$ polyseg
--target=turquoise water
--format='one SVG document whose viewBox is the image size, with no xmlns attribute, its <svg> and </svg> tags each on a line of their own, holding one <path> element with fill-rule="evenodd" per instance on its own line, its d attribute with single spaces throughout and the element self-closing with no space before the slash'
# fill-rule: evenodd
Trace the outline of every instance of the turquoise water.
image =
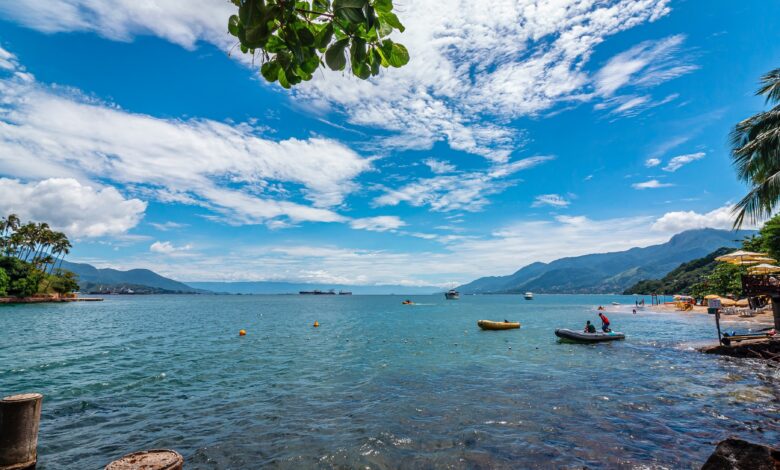
<svg viewBox="0 0 780 470">
<path fill-rule="evenodd" d="M 512 468 L 589 467 L 698 468 L 720 439 L 733 435 L 764 443 L 780 443 L 780 374 L 762 363 L 701 355 L 691 348 L 715 336 L 712 316 L 641 312 L 633 316 L 631 296 L 540 296 L 529 302 L 517 296 L 467 296 L 458 301 L 445 301 L 442 296 L 411 296 L 419 305 L 402 307 L 400 296 L 162 296 L 108 297 L 105 302 L 0 307 L 0 394 L 37 391 L 45 394 L 39 446 L 39 468 L 99 468 L 124 453 L 145 448 L 175 448 L 185 456 L 188 468 L 432 468 Z M 618 300 L 626 305 L 608 308 L 614 329 L 627 334 L 627 341 L 593 345 L 558 344 L 552 332 L 557 327 L 581 328 L 586 319 L 597 320 L 595 306 Z M 520 320 L 522 329 L 499 332 L 479 331 L 477 319 Z"/>
</svg>

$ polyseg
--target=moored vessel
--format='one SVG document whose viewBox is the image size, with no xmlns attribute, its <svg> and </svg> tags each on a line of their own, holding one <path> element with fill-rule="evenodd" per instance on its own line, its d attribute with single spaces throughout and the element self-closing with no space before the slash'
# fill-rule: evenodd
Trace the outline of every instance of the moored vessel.
<svg viewBox="0 0 780 470">
<path fill-rule="evenodd" d="M 445 298 L 448 300 L 455 300 L 459 299 L 459 292 L 453 289 L 449 290 L 450 291 L 445 292 Z"/>
<path fill-rule="evenodd" d="M 524 295 L 525 300 L 533 300 L 534 296 L 532 292 L 526 292 Z"/>
</svg>

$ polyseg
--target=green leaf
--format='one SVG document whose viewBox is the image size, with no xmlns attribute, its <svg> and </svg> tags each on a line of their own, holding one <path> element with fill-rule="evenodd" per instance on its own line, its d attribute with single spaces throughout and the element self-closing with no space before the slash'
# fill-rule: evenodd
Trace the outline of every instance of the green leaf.
<svg viewBox="0 0 780 470">
<path fill-rule="evenodd" d="M 362 23 L 366 21 L 366 19 L 361 8 L 339 8 L 341 9 L 335 10 L 336 16 L 341 18 L 352 23 Z"/>
<path fill-rule="evenodd" d="M 344 8 L 355 8 L 359 9 L 364 7 L 363 6 L 367 4 L 367 0 L 333 0 L 333 7 L 334 11 Z"/>
<path fill-rule="evenodd" d="M 279 73 L 280 67 L 277 61 L 272 60 L 265 63 L 261 66 L 261 74 L 267 81 L 272 82 L 278 80 Z"/>
<path fill-rule="evenodd" d="M 297 34 L 300 41 L 303 46 L 313 46 L 315 43 L 315 37 L 313 33 L 304 25 L 304 26 L 297 30 Z"/>
<path fill-rule="evenodd" d="M 264 48 L 266 52 L 271 53 L 277 53 L 287 49 L 285 42 L 281 38 L 276 35 L 273 35 L 269 37 Z"/>
<path fill-rule="evenodd" d="M 344 69 L 346 65 L 346 58 L 344 52 L 349 40 L 347 39 L 342 39 L 332 44 L 325 53 L 325 60 L 327 65 L 334 71 L 340 71 Z"/>
<path fill-rule="evenodd" d="M 315 53 L 313 55 L 300 64 L 300 69 L 307 73 L 312 74 L 319 67 L 320 61 L 319 57 Z"/>
<path fill-rule="evenodd" d="M 392 47 L 392 51 L 388 60 L 390 65 L 397 68 L 406 65 L 409 61 L 409 55 L 407 49 L 403 45 L 395 43 Z"/>
<path fill-rule="evenodd" d="M 229 19 L 228 25 L 228 29 L 231 35 L 236 36 L 238 36 L 239 23 L 239 19 L 237 15 L 232 15 Z"/>
<path fill-rule="evenodd" d="M 327 23 L 327 25 L 316 35 L 315 40 L 315 46 L 319 49 L 323 49 L 327 47 L 330 43 L 333 37 L 333 23 Z"/>
<path fill-rule="evenodd" d="M 380 22 L 387 24 L 400 31 L 400 32 L 404 32 L 405 28 L 402 24 L 398 18 L 394 13 L 389 12 L 387 13 L 380 13 L 379 18 Z"/>
<path fill-rule="evenodd" d="M 314 0 L 312 4 L 312 9 L 315 11 L 322 12 L 326 12 L 328 9 L 330 5 L 328 0 Z"/>
<path fill-rule="evenodd" d="M 283 68 L 279 68 L 277 75 L 279 82 L 284 88 L 289 89 L 290 87 L 290 83 L 284 69 Z"/>
<path fill-rule="evenodd" d="M 385 13 L 391 12 L 393 8 L 392 0 L 375 0 L 373 4 L 374 9 L 378 12 Z"/>
<path fill-rule="evenodd" d="M 353 63 L 363 63 L 366 59 L 366 42 L 360 38 L 355 37 L 357 38 L 353 38 L 350 51 L 351 58 Z"/>
</svg>

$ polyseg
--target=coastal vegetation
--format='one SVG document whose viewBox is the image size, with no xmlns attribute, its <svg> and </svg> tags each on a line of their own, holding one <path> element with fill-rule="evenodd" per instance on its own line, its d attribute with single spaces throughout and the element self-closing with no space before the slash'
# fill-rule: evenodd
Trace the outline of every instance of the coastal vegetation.
<svg viewBox="0 0 780 470">
<path fill-rule="evenodd" d="M 409 53 L 404 46 L 387 38 L 395 30 L 404 32 L 404 27 L 394 12 L 392 0 L 316 0 L 310 1 L 270 0 L 232 0 L 239 12 L 229 17 L 228 32 L 238 39 L 241 52 L 252 55 L 253 63 L 256 58 L 261 62 L 260 73 L 269 82 L 278 82 L 283 88 L 289 88 L 302 82 L 310 80 L 323 62 L 333 71 L 344 71 L 349 61 L 351 73 L 358 78 L 365 79 L 378 74 L 381 68 L 401 67 L 409 62 Z"/>
<path fill-rule="evenodd" d="M 643 295 L 656 294 L 666 295 L 683 294 L 690 294 L 693 287 L 707 279 L 721 263 L 715 260 L 716 257 L 724 255 L 735 250 L 732 248 L 722 247 L 704 257 L 683 263 L 660 279 L 652 279 L 640 281 L 625 290 L 623 295 L 639 294 Z"/>
<path fill-rule="evenodd" d="M 65 294 L 78 290 L 77 278 L 73 273 L 61 269 L 61 264 L 72 246 L 65 234 L 51 229 L 47 223 L 29 222 L 22 224 L 18 216 L 12 214 L 0 219 L 0 296 L 29 297 L 38 294 Z"/>
<path fill-rule="evenodd" d="M 770 110 L 758 113 L 738 123 L 731 134 L 732 159 L 739 179 L 750 185 L 750 191 L 735 206 L 735 227 L 741 227 L 746 218 L 752 222 L 771 216 L 780 198 L 780 67 L 767 73 L 761 79 L 761 84 L 756 94 L 765 96 L 767 104 L 774 105 Z"/>
</svg>

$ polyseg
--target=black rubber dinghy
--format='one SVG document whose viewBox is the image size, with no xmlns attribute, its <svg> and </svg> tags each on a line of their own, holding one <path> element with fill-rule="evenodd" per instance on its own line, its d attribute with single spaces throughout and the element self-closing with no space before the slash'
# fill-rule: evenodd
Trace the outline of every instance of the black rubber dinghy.
<svg viewBox="0 0 780 470">
<path fill-rule="evenodd" d="M 625 334 L 618 332 L 613 332 L 605 333 L 603 332 L 589 333 L 567 329 L 555 329 L 555 335 L 565 341 L 583 343 L 591 343 L 612 341 L 625 339 Z"/>
</svg>

